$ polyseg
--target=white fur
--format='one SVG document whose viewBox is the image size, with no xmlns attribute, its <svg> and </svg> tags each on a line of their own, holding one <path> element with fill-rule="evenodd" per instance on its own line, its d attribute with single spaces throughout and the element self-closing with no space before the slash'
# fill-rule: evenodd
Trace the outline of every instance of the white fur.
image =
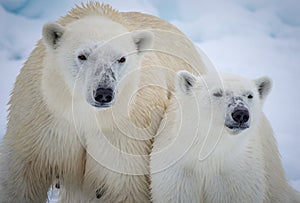
<svg viewBox="0 0 300 203">
<path fill-rule="evenodd" d="M 174 87 L 172 74 L 182 69 L 204 74 L 206 69 L 192 43 L 175 27 L 156 17 L 139 13 L 119 13 L 109 6 L 90 2 L 74 9 L 56 22 L 45 25 L 43 31 L 43 38 L 31 54 L 17 78 L 10 102 L 10 110 L 7 129 L 1 150 L 0 181 L 0 202 L 46 202 L 47 192 L 53 183 L 60 182 L 61 186 L 62 202 L 149 202 L 149 156 L 152 138 L 155 134 L 167 105 L 170 94 Z M 113 83 L 108 79 L 116 91 L 114 104 L 110 107 L 101 109 L 95 108 L 89 103 L 90 88 L 95 88 L 99 82 L 97 75 L 102 78 L 102 72 L 97 68 L 109 63 L 116 74 L 117 82 Z M 92 57 L 84 62 L 77 59 L 79 54 L 86 54 Z M 118 57 L 125 54 L 128 58 L 123 65 L 117 63 Z M 159 52 L 151 52 L 150 46 L 153 40 L 151 32 L 155 34 L 154 46 Z M 100 199 L 95 198 L 97 191 L 101 195 Z M 175 57 L 169 53 L 168 49 L 175 53 Z M 146 29 L 157 29 L 150 32 Z"/>
<path fill-rule="evenodd" d="M 77 131 L 82 144 L 86 150 L 85 176 L 83 181 L 82 192 L 75 190 L 70 190 L 65 199 L 66 202 L 85 202 L 100 201 L 96 199 L 96 190 L 103 190 L 103 194 L 101 198 L 102 202 L 112 201 L 116 202 L 127 201 L 142 201 L 146 199 L 148 194 L 143 192 L 146 182 L 138 176 L 128 176 L 135 175 L 145 176 L 148 172 L 147 167 L 147 138 L 142 141 L 133 140 L 130 136 L 138 133 L 133 130 L 129 134 L 124 134 L 120 129 L 121 125 L 126 125 L 130 108 L 129 103 L 134 94 L 139 82 L 139 69 L 140 51 L 151 48 L 151 34 L 147 34 L 147 42 L 143 42 L 137 49 L 135 42 L 141 43 L 145 40 L 142 32 L 131 34 L 124 27 L 105 18 L 99 17 L 89 17 L 74 22 L 65 27 L 66 30 L 61 40 L 61 46 L 57 48 L 57 51 L 50 50 L 45 60 L 45 65 L 43 83 L 43 91 L 48 106 L 54 111 L 53 114 L 63 117 L 71 123 Z M 98 83 L 90 85 L 88 84 L 101 76 L 96 74 L 92 70 L 104 64 L 114 63 L 118 56 L 126 56 L 127 59 L 125 67 L 109 67 L 117 76 L 118 83 L 116 89 L 116 95 L 115 102 L 111 108 L 101 109 L 100 110 L 93 107 L 87 102 L 85 97 L 90 86 L 94 87 Z M 73 54 L 78 52 L 77 50 L 87 46 L 92 46 L 91 51 L 96 62 L 83 66 L 76 77 L 72 78 L 70 71 L 73 67 Z M 53 75 L 53 72 L 60 74 L 61 70 L 65 71 L 62 75 L 68 86 L 66 91 L 71 93 L 70 97 L 65 98 L 61 89 L 66 88 L 65 86 L 58 87 L 54 84 L 59 76 Z M 134 182 L 134 185 L 127 187 L 127 182 Z M 136 155 L 143 155 L 136 158 L 125 153 Z M 113 195 L 106 191 L 113 191 Z M 132 196 L 132 194 L 140 194 L 137 196 Z M 92 74 L 86 74 L 89 70 Z M 58 98 L 64 99 L 58 102 Z M 112 52 L 114 47 L 116 53 Z M 49 78 L 50 75 L 56 78 Z M 58 62 L 55 66 L 53 62 Z M 76 50 L 71 53 L 70 50 Z M 68 139 L 75 139 L 71 137 Z"/>
<path fill-rule="evenodd" d="M 176 84 L 177 88 L 159 132 L 155 138 L 150 160 L 152 198 L 154 203 L 161 202 L 220 202 L 224 203 L 243 202 L 299 202 L 299 196 L 288 184 L 284 177 L 281 164 L 276 149 L 276 145 L 269 146 L 276 152 L 271 155 L 264 147 L 266 140 L 273 141 L 273 136 L 269 128 L 259 127 L 263 124 L 268 126 L 262 111 L 262 103 L 271 88 L 270 79 L 264 78 L 254 81 L 235 76 L 210 74 L 197 78 L 185 71 L 178 73 Z M 232 131 L 224 125 L 230 97 L 242 97 L 250 113 L 250 127 L 242 131 Z M 215 91 L 222 91 L 224 96 L 218 97 L 214 96 Z M 263 88 L 260 94 L 257 88 L 260 83 Z M 250 91 L 252 95 L 252 99 L 247 98 Z M 274 191 L 272 187 L 281 189 Z M 274 167 L 271 172 L 269 165 Z"/>
<path fill-rule="evenodd" d="M 47 46 L 47 53 L 43 61 L 43 69 L 41 73 L 41 89 L 42 95 L 35 95 L 45 102 L 44 111 L 50 109 L 50 115 L 46 111 L 44 116 L 50 116 L 47 120 L 39 118 L 36 122 L 44 122 L 39 129 L 29 129 L 33 134 L 24 133 L 24 142 L 28 147 L 21 155 L 20 160 L 16 161 L 18 150 L 13 149 L 13 141 L 20 145 L 19 150 L 22 150 L 22 143 L 15 138 L 6 136 L 4 140 L 6 152 L 13 151 L 5 157 L 9 160 L 4 160 L 9 167 L 14 166 L 13 171 L 9 168 L 1 170 L 6 173 L 4 178 L 5 184 L 1 191 L 1 201 L 16 202 L 42 202 L 50 185 L 56 176 L 60 178 L 62 185 L 66 191 L 79 191 L 83 180 L 83 188 L 87 195 L 82 195 L 76 201 L 83 202 L 91 201 L 96 199 L 96 190 L 101 187 L 104 182 L 102 175 L 114 185 L 107 184 L 107 188 L 115 192 L 114 199 L 110 193 L 103 194 L 103 201 L 122 201 L 129 197 L 140 201 L 146 199 L 148 195 L 144 190 L 146 181 L 139 178 L 123 175 L 127 173 L 147 175 L 147 169 L 142 167 L 147 165 L 147 157 L 143 155 L 133 161 L 119 162 L 120 166 L 113 168 L 116 172 L 107 169 L 115 165 L 115 160 L 120 159 L 124 152 L 147 155 L 147 140 L 139 143 L 126 137 L 118 129 L 118 122 L 122 124 L 128 120 L 128 103 L 139 82 L 138 75 L 125 78 L 126 74 L 137 71 L 139 66 L 140 54 L 134 54 L 136 49 L 132 34 L 121 25 L 100 17 L 89 17 L 74 22 L 64 27 L 47 24 L 44 33 L 49 33 L 51 29 L 59 27 L 60 31 L 65 30 L 55 46 L 51 45 L 52 41 L 47 34 L 44 41 Z M 78 71 L 86 73 L 74 77 L 71 73 L 74 66 L 74 55 L 83 45 L 105 43 L 115 48 L 122 54 L 130 54 L 124 71 L 120 72 L 116 101 L 113 108 L 99 110 L 94 108 L 87 102 L 85 97 L 87 89 L 84 85 L 100 76 L 93 74 L 85 74 L 97 65 L 87 67 Z M 93 50 L 95 55 L 105 62 L 115 59 L 109 54 L 110 50 L 104 50 L 100 48 Z M 37 157 L 37 163 L 33 160 L 34 168 L 26 170 L 27 161 L 22 161 L 28 156 Z M 22 176 L 21 182 L 25 186 L 10 184 L 15 178 L 11 176 Z M 126 181 L 137 181 L 137 184 L 124 190 Z M 144 42 L 143 48 L 150 48 L 150 43 Z M 114 119 L 113 114 L 114 110 L 119 119 Z M 17 173 L 30 173 L 29 177 Z M 29 144 L 33 139 L 38 139 L 34 144 Z M 28 182 L 22 178 L 31 178 L 33 180 Z M 139 41 L 142 41 L 143 33 L 140 33 Z M 39 117 L 43 109 L 35 114 Z M 121 151 L 113 152 L 118 146 Z M 126 34 L 115 40 L 110 39 Z M 103 160 L 96 160 L 97 157 L 103 157 Z M 85 178 L 81 175 L 85 170 Z M 32 189 L 27 194 L 26 189 Z M 138 192 L 136 197 L 131 195 Z M 41 175 L 45 180 L 39 179 Z M 109 55 L 101 55 L 102 52 Z M 125 144 L 119 146 L 119 142 Z M 36 174 L 30 174 L 31 170 Z M 68 196 L 73 197 L 72 192 Z M 35 152 L 39 154 L 33 156 Z M 10 160 L 15 161 L 10 164 Z M 118 184 L 113 183 L 118 180 Z"/>
</svg>

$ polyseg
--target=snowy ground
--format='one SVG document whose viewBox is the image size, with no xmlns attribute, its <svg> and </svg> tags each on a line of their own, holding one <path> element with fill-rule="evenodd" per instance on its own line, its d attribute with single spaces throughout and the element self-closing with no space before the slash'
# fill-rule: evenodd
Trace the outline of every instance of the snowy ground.
<svg viewBox="0 0 300 203">
<path fill-rule="evenodd" d="M 300 138 L 297 127 L 300 126 L 300 110 L 298 106 L 300 98 L 299 90 L 300 86 L 300 2 L 296 0 L 231 0 L 227 1 L 217 0 L 208 1 L 200 0 L 126 0 L 109 0 L 104 2 L 109 3 L 114 7 L 122 11 L 140 11 L 159 16 L 178 26 L 185 33 L 207 54 L 219 71 L 230 72 L 253 78 L 267 75 L 273 79 L 274 88 L 265 105 L 265 111 L 273 126 L 287 176 L 293 186 L 300 191 L 300 163 L 299 159 L 300 151 Z M 59 16 L 65 14 L 69 8 L 80 1 L 60 0 L 45 1 L 33 0 L 0 0 L 0 59 L 1 63 L 0 76 L 0 135 L 4 135 L 6 123 L 6 104 L 15 79 L 21 67 L 33 48 L 35 43 L 41 36 L 42 25 L 46 22 L 55 20 Z"/>
</svg>

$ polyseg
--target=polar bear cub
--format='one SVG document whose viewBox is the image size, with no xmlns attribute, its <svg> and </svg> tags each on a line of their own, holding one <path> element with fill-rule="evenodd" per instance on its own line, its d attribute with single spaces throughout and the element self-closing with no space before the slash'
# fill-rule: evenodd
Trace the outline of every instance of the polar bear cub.
<svg viewBox="0 0 300 203">
<path fill-rule="evenodd" d="M 267 162 L 276 161 L 278 157 L 272 158 L 278 154 L 266 154 L 259 131 L 259 124 L 263 121 L 262 105 L 271 88 L 271 80 L 265 77 L 254 80 L 249 80 L 235 75 L 210 73 L 198 78 L 186 71 L 179 71 L 175 79 L 176 87 L 175 94 L 171 101 L 165 117 L 155 138 L 150 163 L 152 196 L 153 202 L 220 202 L 224 203 L 243 202 L 267 202 L 280 196 L 286 195 L 285 202 L 299 202 L 292 196 L 297 196 L 295 191 L 289 186 L 285 180 L 280 183 L 286 184 L 287 190 L 279 192 L 283 194 L 269 194 L 268 173 L 266 169 Z M 277 166 L 282 167 L 279 160 Z"/>
</svg>

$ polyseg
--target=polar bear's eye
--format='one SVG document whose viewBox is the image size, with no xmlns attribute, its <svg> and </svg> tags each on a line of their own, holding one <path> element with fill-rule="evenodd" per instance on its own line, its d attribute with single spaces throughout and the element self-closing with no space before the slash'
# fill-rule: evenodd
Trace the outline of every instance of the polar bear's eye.
<svg viewBox="0 0 300 203">
<path fill-rule="evenodd" d="M 122 58 L 118 59 L 118 63 L 122 63 L 126 62 L 126 58 L 124 57 L 120 57 Z"/>
<path fill-rule="evenodd" d="M 87 57 L 85 55 L 81 54 L 82 55 L 78 55 L 78 59 L 82 61 L 88 60 L 87 59 Z"/>
<path fill-rule="evenodd" d="M 248 96 L 248 99 L 252 99 L 253 97 L 252 93 L 251 95 L 250 93 Z"/>
<path fill-rule="evenodd" d="M 223 96 L 223 92 L 224 91 L 220 90 L 218 91 L 214 93 L 213 92 L 213 96 L 218 97 L 222 97 Z"/>
</svg>

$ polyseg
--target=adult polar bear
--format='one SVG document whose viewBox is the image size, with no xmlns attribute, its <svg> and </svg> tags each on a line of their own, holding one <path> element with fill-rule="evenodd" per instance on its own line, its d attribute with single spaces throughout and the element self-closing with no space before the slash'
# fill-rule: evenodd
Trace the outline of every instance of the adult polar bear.
<svg viewBox="0 0 300 203">
<path fill-rule="evenodd" d="M 184 202 L 197 203 L 201 202 L 230 203 L 251 202 L 260 203 L 264 202 L 293 203 L 300 202 L 300 194 L 292 189 L 282 175 L 282 168 L 274 141 L 265 127 L 258 127 L 263 120 L 262 106 L 271 88 L 271 80 L 265 77 L 254 80 L 249 80 L 235 75 L 210 73 L 205 75 L 201 78 L 181 70 L 175 80 L 176 89 L 175 93 L 176 97 L 172 97 L 166 113 L 166 124 L 154 140 L 150 161 L 152 195 L 154 203 L 167 202 L 171 203 Z M 276 176 L 269 178 L 271 174 L 279 174 Z M 271 140 L 266 141 L 266 137 Z M 275 168 L 270 168 L 271 164 Z"/>
<path fill-rule="evenodd" d="M 63 202 L 147 202 L 149 198 L 148 168 L 151 139 L 155 133 L 168 103 L 168 99 L 173 88 L 173 73 L 183 68 L 200 75 L 207 70 L 192 43 L 175 27 L 156 17 L 140 13 L 121 13 L 114 10 L 109 6 L 96 3 L 88 3 L 72 10 L 56 22 L 45 25 L 43 29 L 43 40 L 39 42 L 22 69 L 18 77 L 11 97 L 7 131 L 3 139 L 3 144 L 1 149 L 0 202 L 46 202 L 47 192 L 52 183 L 59 179 L 64 193 Z M 149 51 L 154 36 L 153 51 Z M 153 34 L 148 31 L 137 31 L 150 29 Z M 143 59 L 141 55 L 147 50 Z M 141 59 L 141 69 L 139 64 Z"/>
</svg>

